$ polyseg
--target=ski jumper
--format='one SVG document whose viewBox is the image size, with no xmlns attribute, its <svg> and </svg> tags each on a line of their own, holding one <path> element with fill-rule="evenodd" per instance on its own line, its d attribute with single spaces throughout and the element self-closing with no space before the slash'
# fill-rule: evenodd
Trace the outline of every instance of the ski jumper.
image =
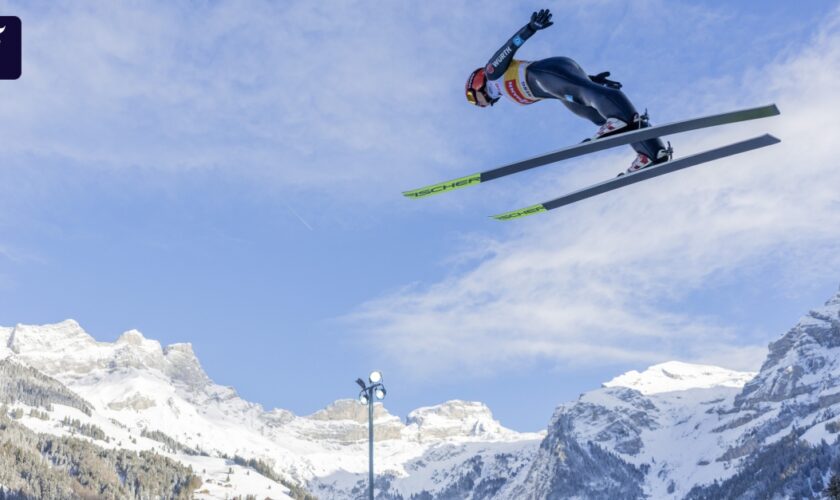
<svg viewBox="0 0 840 500">
<path fill-rule="evenodd" d="M 620 84 L 605 79 L 603 74 L 595 78 L 604 83 L 597 83 L 572 59 L 565 57 L 553 57 L 532 62 L 513 59 L 516 50 L 537 31 L 526 24 L 496 52 L 485 67 L 488 94 L 495 99 L 504 95 L 518 104 L 527 105 L 543 99 L 559 99 L 572 113 L 587 119 L 597 126 L 604 125 L 609 118 L 618 118 L 631 127 L 623 130 L 649 126 L 646 120 L 640 120 L 636 109 L 624 93 L 619 88 Z M 655 160 L 659 151 L 665 149 L 663 142 L 657 138 L 631 144 L 635 151 Z"/>
</svg>

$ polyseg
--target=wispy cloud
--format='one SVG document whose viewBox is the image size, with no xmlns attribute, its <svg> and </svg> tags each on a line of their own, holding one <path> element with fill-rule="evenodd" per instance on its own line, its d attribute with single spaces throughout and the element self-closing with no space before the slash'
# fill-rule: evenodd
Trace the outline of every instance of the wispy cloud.
<svg viewBox="0 0 840 500">
<path fill-rule="evenodd" d="M 481 53 L 482 62 L 493 35 L 475 36 L 482 22 L 512 10 L 502 6 L 491 13 L 462 6 L 391 2 L 380 5 L 352 2 L 234 2 L 182 5 L 167 3 L 120 5 L 107 3 L 42 5 L 20 4 L 16 10 L 26 25 L 25 74 L 18 84 L 0 89 L 4 104 L 0 116 L 5 154 L 56 157 L 90 168 L 124 169 L 137 166 L 167 172 L 200 168 L 266 180 L 285 187 L 364 191 L 385 183 L 391 185 L 422 164 L 448 164 L 460 158 L 459 142 L 450 140 L 459 127 L 445 116 L 455 103 L 463 105 L 460 89 L 470 59 Z M 420 21 L 430 29 L 411 30 Z"/>
<path fill-rule="evenodd" d="M 701 111 L 721 111 L 730 106 L 778 102 L 783 114 L 778 118 L 673 139 L 681 155 L 769 130 L 784 140 L 780 145 L 638 185 L 544 215 L 512 223 L 508 233 L 489 244 L 490 254 L 483 254 L 483 242 L 467 252 L 479 258 L 470 269 L 455 271 L 448 279 L 426 286 L 414 286 L 366 303 L 349 318 L 367 331 L 372 342 L 421 374 L 454 369 L 478 372 L 546 358 L 567 364 L 602 365 L 617 362 L 655 362 L 673 358 L 718 363 L 737 368 L 755 368 L 765 350 L 718 321 L 683 312 L 690 293 L 715 284 L 757 275 L 770 267 L 790 273 L 840 271 L 840 176 L 835 139 L 840 133 L 835 111 L 840 105 L 836 82 L 840 79 L 840 17 L 836 12 L 805 50 L 747 74 L 727 87 L 728 98 Z M 540 178 L 540 184 L 520 184 L 519 202 L 529 204 L 551 198 L 569 189 L 615 175 L 617 168 L 605 169 L 604 165 L 626 163 L 626 154 L 614 154 L 609 161 L 583 161 L 572 171 Z M 689 89 L 696 102 L 713 103 L 716 98 L 699 85 Z"/>
</svg>

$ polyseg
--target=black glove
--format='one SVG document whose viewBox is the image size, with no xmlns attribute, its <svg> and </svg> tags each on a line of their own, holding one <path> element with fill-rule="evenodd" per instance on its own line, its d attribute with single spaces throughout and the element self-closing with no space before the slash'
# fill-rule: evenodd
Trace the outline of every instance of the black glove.
<svg viewBox="0 0 840 500">
<path fill-rule="evenodd" d="M 548 9 L 542 9 L 538 12 L 534 12 L 531 17 L 530 21 L 528 25 L 531 30 L 536 31 L 547 28 L 554 23 L 550 20 L 552 15 Z"/>
<path fill-rule="evenodd" d="M 606 77 L 610 76 L 610 71 L 606 71 L 600 73 L 596 75 L 589 75 L 590 80 L 596 83 L 615 89 L 622 89 L 622 84 L 616 81 L 610 80 Z"/>
</svg>

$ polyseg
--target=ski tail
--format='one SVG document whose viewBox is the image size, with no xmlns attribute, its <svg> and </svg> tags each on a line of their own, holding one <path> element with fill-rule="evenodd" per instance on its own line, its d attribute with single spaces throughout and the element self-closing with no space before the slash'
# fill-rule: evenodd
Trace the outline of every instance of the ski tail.
<svg viewBox="0 0 840 500">
<path fill-rule="evenodd" d="M 493 216 L 494 219 L 505 221 L 544 212 L 567 205 L 632 184 L 662 175 L 715 160 L 779 143 L 781 140 L 767 133 L 750 139 L 709 150 L 686 157 L 643 169 L 639 171 L 596 184 L 547 202 Z"/>
<path fill-rule="evenodd" d="M 432 185 L 427 186 L 420 188 L 403 192 L 403 196 L 411 198 L 419 198 L 428 196 L 466 187 L 481 182 L 481 174 L 470 175 Z"/>
<path fill-rule="evenodd" d="M 495 219 L 504 221 L 523 217 L 547 211 L 547 209 L 544 204 L 539 204 L 493 216 L 491 217 Z"/>
</svg>

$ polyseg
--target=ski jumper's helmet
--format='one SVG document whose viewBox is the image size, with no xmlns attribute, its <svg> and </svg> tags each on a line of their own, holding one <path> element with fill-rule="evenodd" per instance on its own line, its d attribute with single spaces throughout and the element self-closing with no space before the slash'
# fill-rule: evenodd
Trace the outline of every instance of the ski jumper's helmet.
<svg viewBox="0 0 840 500">
<path fill-rule="evenodd" d="M 487 91 L 487 82 L 484 68 L 478 68 L 470 74 L 465 87 L 467 101 L 477 106 L 482 107 L 492 106 L 499 98 L 491 98 Z"/>
</svg>

